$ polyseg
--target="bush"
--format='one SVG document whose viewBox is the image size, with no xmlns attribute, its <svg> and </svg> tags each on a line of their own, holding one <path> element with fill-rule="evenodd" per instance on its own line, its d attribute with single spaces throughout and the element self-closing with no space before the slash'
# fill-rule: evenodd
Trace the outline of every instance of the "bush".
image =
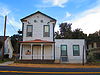
<svg viewBox="0 0 100 75">
<path fill-rule="evenodd" d="M 90 51 L 87 57 L 87 63 L 94 63 L 95 61 L 95 57 L 93 53 L 91 52 Z"/>
<path fill-rule="evenodd" d="M 4 58 L 9 58 L 9 54 L 5 54 L 7 55 L 4 55 Z"/>
</svg>

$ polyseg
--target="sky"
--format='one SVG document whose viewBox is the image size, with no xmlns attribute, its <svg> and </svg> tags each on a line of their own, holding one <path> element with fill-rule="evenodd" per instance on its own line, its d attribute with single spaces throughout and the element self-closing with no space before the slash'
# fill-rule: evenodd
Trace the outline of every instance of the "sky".
<svg viewBox="0 0 100 75">
<path fill-rule="evenodd" d="M 22 25 L 20 19 L 33 13 L 37 11 L 40 11 L 56 19 L 57 21 L 55 28 L 55 31 L 58 31 L 59 29 L 59 24 L 63 23 L 64 22 L 72 23 L 72 30 L 76 29 L 77 28 L 81 28 L 83 32 L 88 34 L 93 33 L 96 31 L 100 30 L 100 0 L 0 0 L 0 36 L 3 35 L 4 21 L 4 16 L 7 15 L 7 26 L 6 35 L 11 36 L 14 34 L 17 34 L 17 31 L 20 29 L 22 29 Z"/>
</svg>

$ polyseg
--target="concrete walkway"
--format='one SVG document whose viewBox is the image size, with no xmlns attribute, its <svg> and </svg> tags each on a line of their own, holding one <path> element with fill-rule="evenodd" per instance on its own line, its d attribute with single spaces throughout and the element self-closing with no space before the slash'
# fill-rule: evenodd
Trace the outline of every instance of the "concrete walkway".
<svg viewBox="0 0 100 75">
<path fill-rule="evenodd" d="M 14 61 L 6 61 L 8 62 L 1 63 L 0 66 L 6 66 L 14 63 Z"/>
</svg>

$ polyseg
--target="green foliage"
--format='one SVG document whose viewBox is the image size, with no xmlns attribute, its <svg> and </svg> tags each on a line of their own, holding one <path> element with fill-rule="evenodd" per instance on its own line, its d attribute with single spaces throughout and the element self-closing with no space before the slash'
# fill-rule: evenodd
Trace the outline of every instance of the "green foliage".
<svg viewBox="0 0 100 75">
<path fill-rule="evenodd" d="M 71 26 L 73 24 L 69 23 L 61 23 L 59 27 L 60 27 L 60 34 L 61 38 L 66 39 L 68 39 L 72 37 L 72 33 Z"/>
<path fill-rule="evenodd" d="M 94 32 L 96 33 L 90 34 L 89 35 L 87 39 L 87 41 L 88 43 L 93 42 L 100 42 L 100 30 L 98 31 Z"/>
<path fill-rule="evenodd" d="M 18 42 L 22 40 L 22 36 L 18 35 L 14 35 L 12 36 L 11 37 L 11 42 L 14 49 L 14 53 L 19 53 L 19 49 L 20 43 Z"/>
<path fill-rule="evenodd" d="M 3 61 L 0 59 L 0 63 L 3 63 L 8 61 L 14 61 L 12 59 L 6 58 L 6 59 L 4 59 Z M 0 57 L 1 58 L 1 57 Z"/>
<path fill-rule="evenodd" d="M 89 52 L 88 56 L 87 57 L 87 63 L 94 63 L 95 61 L 95 57 L 92 52 Z"/>
<path fill-rule="evenodd" d="M 75 39 L 86 39 L 87 38 L 87 34 L 84 34 L 82 30 L 77 28 L 78 29 L 75 29 L 72 33 L 72 38 Z"/>
<path fill-rule="evenodd" d="M 82 30 L 78 28 L 72 31 L 72 27 L 71 29 L 72 23 L 61 23 L 59 27 L 60 27 L 60 32 L 55 32 L 55 38 L 58 39 L 86 39 L 87 38 L 87 34 L 84 34 Z"/>
<path fill-rule="evenodd" d="M 55 38 L 57 39 L 61 39 L 61 34 L 60 36 L 59 31 L 55 32 Z"/>
<path fill-rule="evenodd" d="M 1 49 L 3 45 L 3 41 L 0 41 L 0 49 Z"/>
</svg>

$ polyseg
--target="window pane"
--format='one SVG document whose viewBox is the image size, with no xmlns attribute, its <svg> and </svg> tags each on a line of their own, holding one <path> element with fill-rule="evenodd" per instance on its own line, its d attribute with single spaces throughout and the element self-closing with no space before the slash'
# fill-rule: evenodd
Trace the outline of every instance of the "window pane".
<svg viewBox="0 0 100 75">
<path fill-rule="evenodd" d="M 61 45 L 61 56 L 67 56 L 67 45 Z"/>
<path fill-rule="evenodd" d="M 32 26 L 30 25 L 28 26 L 27 27 L 27 32 L 32 32 Z"/>
<path fill-rule="evenodd" d="M 75 56 L 79 56 L 80 55 L 79 46 L 80 45 L 73 45 L 73 55 Z"/>
<path fill-rule="evenodd" d="M 45 37 L 49 37 L 50 35 L 50 30 L 49 25 L 44 25 L 44 31 L 43 36 Z"/>
<path fill-rule="evenodd" d="M 75 49 L 73 50 L 79 50 L 79 46 L 77 45 L 72 47 Z"/>
<path fill-rule="evenodd" d="M 60 52 L 63 53 L 60 55 L 65 56 L 67 55 L 67 52 L 65 51 Z"/>
<path fill-rule="evenodd" d="M 45 32 L 49 32 L 49 26 L 45 26 Z"/>
<path fill-rule="evenodd" d="M 32 32 L 27 32 L 27 36 L 32 36 Z"/>
<path fill-rule="evenodd" d="M 74 51 L 74 56 L 79 56 L 79 51 Z"/>
<path fill-rule="evenodd" d="M 66 61 L 65 62 L 69 60 L 68 59 L 67 57 L 61 57 L 61 61 L 64 61 L 62 62 Z"/>
<path fill-rule="evenodd" d="M 62 50 L 66 50 L 66 46 L 62 46 Z"/>
<path fill-rule="evenodd" d="M 26 35 L 28 36 L 32 36 L 32 25 L 27 25 L 27 30 Z"/>
</svg>

